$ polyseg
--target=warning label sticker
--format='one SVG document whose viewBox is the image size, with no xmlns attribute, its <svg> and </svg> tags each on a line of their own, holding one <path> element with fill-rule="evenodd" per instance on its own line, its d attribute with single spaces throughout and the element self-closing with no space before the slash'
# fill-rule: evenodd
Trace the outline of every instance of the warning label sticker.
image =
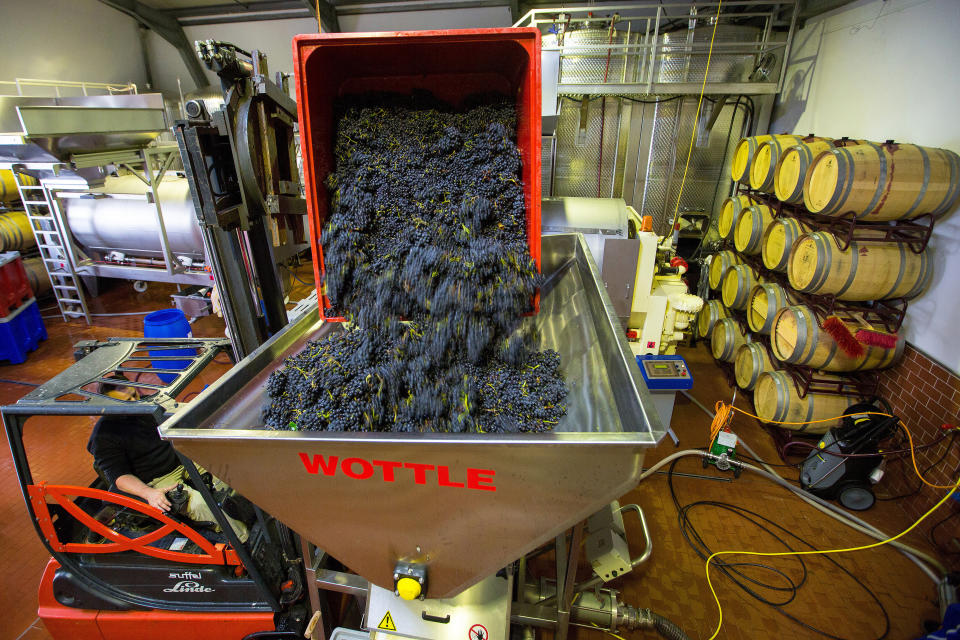
<svg viewBox="0 0 960 640">
<path fill-rule="evenodd" d="M 390 631 L 397 631 L 394 621 L 390 612 L 388 610 L 380 622 L 377 626 L 378 629 Z"/>
<path fill-rule="evenodd" d="M 487 630 L 484 625 L 479 624 L 475 624 L 470 627 L 468 634 L 468 640 L 488 640 L 488 634 Z"/>
</svg>

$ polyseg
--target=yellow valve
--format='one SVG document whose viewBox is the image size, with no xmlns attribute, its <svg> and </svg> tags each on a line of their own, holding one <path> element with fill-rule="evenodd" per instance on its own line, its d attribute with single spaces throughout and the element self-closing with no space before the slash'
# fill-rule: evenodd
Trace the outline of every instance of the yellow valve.
<svg viewBox="0 0 960 640">
<path fill-rule="evenodd" d="M 418 580 L 408 577 L 403 577 L 398 580 L 396 584 L 396 589 L 400 597 L 405 600 L 413 600 L 419 597 L 421 593 L 421 586 Z"/>
</svg>

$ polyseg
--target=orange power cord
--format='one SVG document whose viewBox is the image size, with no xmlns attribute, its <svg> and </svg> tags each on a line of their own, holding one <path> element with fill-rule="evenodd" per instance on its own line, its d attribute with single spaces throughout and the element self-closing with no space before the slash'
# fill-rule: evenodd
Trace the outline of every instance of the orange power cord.
<svg viewBox="0 0 960 640">
<path fill-rule="evenodd" d="M 749 412 L 719 400 L 715 406 L 715 415 L 711 425 L 711 432 L 710 443 L 712 444 L 720 431 L 732 423 L 733 412 L 738 412 L 744 415 L 755 419 L 762 423 L 789 425 L 803 425 L 840 420 L 844 416 L 836 416 L 829 418 L 801 422 L 765 420 Z M 911 432 L 903 421 L 897 418 L 899 424 L 904 430 L 908 438 L 912 464 L 916 474 L 923 484 L 935 489 L 954 489 L 957 485 L 939 485 L 929 482 L 920 471 L 915 456 L 915 447 Z M 856 415 L 872 415 L 895 418 L 891 414 L 880 412 L 860 412 Z"/>
</svg>

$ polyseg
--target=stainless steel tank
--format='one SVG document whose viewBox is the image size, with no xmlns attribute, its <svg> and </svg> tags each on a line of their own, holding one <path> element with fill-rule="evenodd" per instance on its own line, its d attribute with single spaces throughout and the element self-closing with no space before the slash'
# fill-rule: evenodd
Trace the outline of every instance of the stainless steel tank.
<svg viewBox="0 0 960 640">
<path fill-rule="evenodd" d="M 664 83 L 702 82 L 707 61 L 709 44 L 714 31 L 712 20 L 701 20 L 692 31 L 685 29 L 664 33 L 660 37 L 660 46 L 654 81 Z M 750 52 L 750 44 L 761 42 L 763 30 L 752 26 L 719 24 L 716 28 L 715 43 L 743 43 L 744 47 L 736 53 L 727 53 L 723 49 L 715 50 L 711 56 L 707 82 L 747 82 L 757 60 L 755 52 Z M 690 44 L 696 45 L 696 49 L 691 51 Z"/>
<path fill-rule="evenodd" d="M 104 253 L 119 251 L 128 257 L 163 258 L 157 209 L 146 197 L 149 190 L 141 180 L 132 176 L 107 177 L 103 187 L 92 190 L 94 197 L 64 198 L 62 202 L 65 215 L 75 240 L 88 250 Z M 188 257 L 194 262 L 204 260 L 203 240 L 196 216 L 187 179 L 170 175 L 162 180 L 158 189 L 165 228 L 171 253 L 176 257 Z"/>
<path fill-rule="evenodd" d="M 397 560 L 419 560 L 429 564 L 429 597 L 442 598 L 454 596 L 546 542 L 633 488 L 642 471 L 644 454 L 662 438 L 665 432 L 586 244 L 580 234 L 560 234 L 542 238 L 542 269 L 544 276 L 539 314 L 527 319 L 538 327 L 542 347 L 558 350 L 568 387 L 567 413 L 552 433 L 520 434 L 361 433 L 266 430 L 260 412 L 268 399 L 265 387 L 270 373 L 307 344 L 343 327 L 321 321 L 316 306 L 257 349 L 160 426 L 162 437 L 172 441 L 176 448 L 351 569 L 381 587 L 393 590 L 393 573 Z"/>
</svg>

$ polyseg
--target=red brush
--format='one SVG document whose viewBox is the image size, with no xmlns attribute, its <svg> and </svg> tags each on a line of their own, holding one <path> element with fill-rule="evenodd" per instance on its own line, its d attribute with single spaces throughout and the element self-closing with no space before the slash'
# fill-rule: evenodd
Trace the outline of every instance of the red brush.
<svg viewBox="0 0 960 640">
<path fill-rule="evenodd" d="M 838 346 L 844 353 L 850 357 L 855 358 L 861 357 L 864 353 L 864 347 L 850 330 L 845 322 L 836 316 L 828 316 L 822 324 L 822 327 L 836 342 Z"/>
<path fill-rule="evenodd" d="M 856 340 L 864 345 L 878 347 L 886 349 L 892 349 L 896 347 L 898 340 L 898 335 L 869 329 L 858 329 L 855 334 Z"/>
</svg>

